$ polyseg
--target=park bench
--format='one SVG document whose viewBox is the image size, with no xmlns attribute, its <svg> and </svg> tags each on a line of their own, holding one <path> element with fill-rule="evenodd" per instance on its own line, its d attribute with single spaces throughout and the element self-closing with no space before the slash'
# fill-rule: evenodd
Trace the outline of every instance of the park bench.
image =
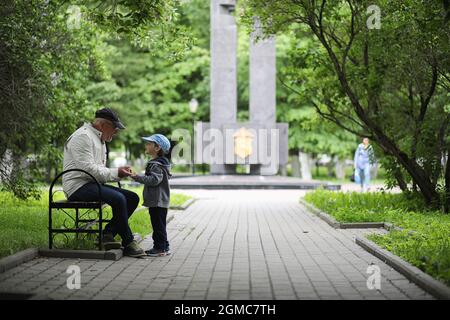
<svg viewBox="0 0 450 320">
<path fill-rule="evenodd" d="M 80 234 L 98 234 L 98 247 L 100 251 L 102 248 L 103 228 L 103 224 L 111 221 L 104 217 L 104 210 L 108 205 L 102 201 L 102 197 L 100 184 L 94 176 L 84 170 L 78 169 L 71 169 L 62 172 L 55 177 L 51 184 L 49 191 L 49 249 L 52 249 L 54 244 L 54 236 L 58 234 L 66 234 L 70 233 L 75 234 L 76 240 Z M 99 193 L 99 201 L 87 202 L 63 200 L 54 200 L 54 194 L 62 190 L 52 190 L 60 177 L 67 173 L 73 171 L 78 171 L 88 175 L 97 186 Z M 64 227 L 54 227 L 53 222 L 54 214 L 61 211 L 67 216 L 65 222 L 68 218 L 71 225 L 67 225 L 64 222 Z M 75 217 L 67 211 L 75 209 Z M 81 210 L 85 210 L 84 214 Z M 121 187 L 120 182 L 119 183 L 119 187 Z M 94 215 L 90 214 L 94 212 Z M 94 228 L 96 226 L 99 228 Z"/>
</svg>

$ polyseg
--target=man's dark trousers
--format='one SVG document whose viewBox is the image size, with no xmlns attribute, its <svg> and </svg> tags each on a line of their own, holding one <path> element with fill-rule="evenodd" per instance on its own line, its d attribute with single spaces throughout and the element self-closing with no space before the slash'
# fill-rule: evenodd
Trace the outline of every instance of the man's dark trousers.
<svg viewBox="0 0 450 320">
<path fill-rule="evenodd" d="M 138 206 L 139 201 L 139 197 L 136 193 L 123 189 L 107 185 L 101 185 L 102 201 L 112 206 L 113 216 L 110 223 L 105 226 L 104 232 L 113 234 L 114 237 L 118 233 L 122 239 L 122 244 L 124 247 L 133 241 L 133 235 L 128 223 L 128 220 Z M 94 183 L 87 183 L 76 191 L 76 192 L 69 197 L 69 201 L 98 201 L 99 199 L 98 186 Z"/>
</svg>

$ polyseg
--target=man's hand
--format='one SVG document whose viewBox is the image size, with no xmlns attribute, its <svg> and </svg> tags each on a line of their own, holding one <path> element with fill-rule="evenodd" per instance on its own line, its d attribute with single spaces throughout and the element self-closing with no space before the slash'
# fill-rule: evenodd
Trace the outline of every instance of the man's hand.
<svg viewBox="0 0 450 320">
<path fill-rule="evenodd" d="M 130 170 L 130 166 L 122 166 L 124 167 L 119 167 L 118 170 L 118 174 L 119 178 L 122 178 L 130 176 L 132 174 Z"/>
</svg>

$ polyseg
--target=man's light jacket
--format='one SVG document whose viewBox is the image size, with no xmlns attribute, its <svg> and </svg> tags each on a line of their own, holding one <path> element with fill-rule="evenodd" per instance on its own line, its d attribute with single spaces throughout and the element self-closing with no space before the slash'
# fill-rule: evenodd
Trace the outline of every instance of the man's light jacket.
<svg viewBox="0 0 450 320">
<path fill-rule="evenodd" d="M 86 123 L 74 132 L 67 140 L 64 147 L 64 151 L 63 170 L 76 169 L 82 169 L 93 175 L 100 184 L 112 181 L 119 181 L 118 172 L 118 168 L 106 168 L 107 152 L 106 145 L 101 139 L 102 133 L 96 129 L 90 123 Z M 63 190 L 68 198 L 81 187 L 87 183 L 92 182 L 92 178 L 85 174 L 80 172 L 70 172 L 63 175 L 62 181 L 63 183 Z"/>
</svg>

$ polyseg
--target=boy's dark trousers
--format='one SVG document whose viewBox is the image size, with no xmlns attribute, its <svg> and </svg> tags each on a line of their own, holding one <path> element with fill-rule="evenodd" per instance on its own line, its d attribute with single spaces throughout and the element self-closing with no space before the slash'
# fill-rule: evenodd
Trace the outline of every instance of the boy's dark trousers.
<svg viewBox="0 0 450 320">
<path fill-rule="evenodd" d="M 169 250 L 169 243 L 167 240 L 166 224 L 167 214 L 168 209 L 159 207 L 150 207 L 149 212 L 153 229 L 153 234 L 152 236 L 154 244 L 154 248 L 158 250 L 165 250 L 163 251 Z"/>
</svg>

